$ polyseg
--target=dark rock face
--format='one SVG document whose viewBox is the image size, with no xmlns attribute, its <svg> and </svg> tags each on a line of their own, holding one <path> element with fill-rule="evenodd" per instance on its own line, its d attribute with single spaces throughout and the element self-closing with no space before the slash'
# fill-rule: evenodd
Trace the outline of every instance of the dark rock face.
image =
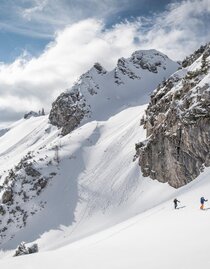
<svg viewBox="0 0 210 269">
<path fill-rule="evenodd" d="M 28 176 L 35 177 L 40 177 L 41 173 L 35 169 L 33 167 L 30 163 L 29 164 L 25 164 L 25 171 Z"/>
<path fill-rule="evenodd" d="M 106 74 L 107 72 L 102 66 L 100 63 L 96 63 L 93 65 L 93 69 L 94 67 L 95 69 L 96 70 L 98 74 Z"/>
<path fill-rule="evenodd" d="M 199 68 L 187 72 L 181 77 L 176 73 L 161 85 L 153 94 L 149 105 L 146 111 L 146 116 L 142 121 L 147 131 L 147 140 L 143 142 L 136 144 L 136 149 L 139 156 L 139 163 L 144 176 L 148 176 L 163 182 L 167 182 L 172 186 L 176 188 L 183 186 L 197 177 L 205 166 L 210 166 L 210 84 L 209 72 L 210 66 L 209 62 L 210 50 L 210 45 L 206 46 L 200 59 L 200 63 Z"/>
<path fill-rule="evenodd" d="M 128 62 L 125 58 L 121 58 L 118 60 L 117 67 L 115 70 L 115 73 L 117 73 L 117 71 L 123 74 L 123 75 L 127 75 L 129 78 L 134 79 L 141 79 L 134 73 L 136 72 L 133 72 L 129 66 L 129 60 Z"/>
<path fill-rule="evenodd" d="M 208 44 L 204 46 L 202 46 L 192 54 L 190 56 L 186 57 L 182 63 L 182 67 L 184 67 L 184 68 L 191 65 L 194 62 L 204 53 L 208 46 Z"/>
<path fill-rule="evenodd" d="M 168 58 L 167 56 L 162 54 L 157 51 L 155 53 L 152 49 L 151 51 L 151 55 L 147 55 L 145 56 L 143 52 L 139 51 L 133 53 L 131 59 L 136 68 L 148 69 L 147 70 L 153 73 L 157 73 L 158 71 L 158 67 L 162 67 L 164 69 L 166 68 L 164 64 L 165 60 Z"/>
<path fill-rule="evenodd" d="M 6 211 L 3 205 L 0 205 L 0 214 L 1 216 L 5 215 Z"/>
<path fill-rule="evenodd" d="M 5 191 L 2 196 L 2 202 L 3 204 L 12 203 L 13 199 L 13 194 L 12 189 L 9 189 L 5 190 Z"/>
<path fill-rule="evenodd" d="M 32 117 L 36 117 L 40 116 L 37 112 L 31 111 L 29 112 L 24 115 L 24 119 L 28 119 Z"/>
<path fill-rule="evenodd" d="M 56 100 L 52 105 L 52 109 L 51 109 L 49 117 L 50 123 L 60 128 L 62 128 L 62 135 L 65 135 L 69 133 L 77 127 L 80 123 L 83 118 L 89 113 L 89 109 L 86 105 L 85 99 L 77 89 L 72 90 L 74 91 L 62 93 Z"/>
<path fill-rule="evenodd" d="M 115 68 L 114 73 L 115 83 L 119 85 L 124 84 L 124 82 L 122 79 L 123 76 L 127 76 L 129 78 L 133 80 L 136 79 L 140 80 L 142 78 L 136 74 L 134 71 L 136 69 L 134 68 L 139 69 L 147 70 L 152 73 L 158 73 L 158 67 L 160 67 L 165 70 L 166 68 L 165 63 L 168 58 L 167 56 L 154 50 L 151 50 L 147 52 L 143 51 L 137 51 L 132 54 L 131 58 L 127 59 L 123 58 L 123 57 L 119 59 L 117 63 L 117 67 Z"/>
<path fill-rule="evenodd" d="M 7 129 L 1 129 L 0 132 L 0 137 L 7 133 L 10 129 L 6 128 Z"/>
<path fill-rule="evenodd" d="M 107 72 L 99 63 L 95 63 L 91 69 L 87 72 L 81 76 L 77 83 L 70 89 L 63 93 L 59 95 L 57 99 L 53 102 L 49 117 L 50 123 L 62 129 L 61 134 L 65 135 L 69 133 L 79 126 L 79 125 L 84 118 L 90 116 L 91 110 L 90 104 L 88 102 L 87 98 L 91 98 L 90 97 L 98 94 L 99 86 L 93 78 L 93 74 L 98 74 L 96 75 L 102 76 L 106 74 Z"/>
</svg>

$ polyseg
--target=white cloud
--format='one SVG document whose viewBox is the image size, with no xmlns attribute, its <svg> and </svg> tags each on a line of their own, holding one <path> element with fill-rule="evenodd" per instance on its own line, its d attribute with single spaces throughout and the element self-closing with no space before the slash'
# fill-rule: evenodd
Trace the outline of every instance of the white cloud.
<svg viewBox="0 0 210 269">
<path fill-rule="evenodd" d="M 36 14 L 38 12 L 42 12 L 47 5 L 48 4 L 48 0 L 35 0 L 34 5 L 34 6 L 29 8 L 25 8 L 22 12 L 22 16 L 28 20 L 31 20 L 31 18 L 34 13 Z"/>
<path fill-rule="evenodd" d="M 171 57 L 175 59 L 181 59 L 192 52 L 202 44 L 210 41 L 210 32 L 209 28 L 210 20 L 210 0 L 187 0 L 180 3 L 174 3 L 169 6 L 168 10 L 153 19 L 153 25 L 151 29 L 141 38 L 141 45 L 147 48 L 153 47 L 161 50 L 165 53 Z"/>
<path fill-rule="evenodd" d="M 119 0 L 105 0 L 101 1 L 95 0 L 47 0 L 18 0 L 20 1 L 12 0 L 3 0 L 7 2 L 1 12 L 5 15 L 7 9 L 10 9 L 10 13 L 5 16 L 10 18 L 5 21 L 3 17 L 1 19 L 0 28 L 4 29 L 8 31 L 32 37 L 45 38 L 53 37 L 55 31 L 63 29 L 67 25 L 90 18 L 101 19 L 105 19 L 112 15 L 114 16 L 127 8 L 130 4 L 129 0 L 121 0 L 119 5 Z M 134 2 L 137 0 L 130 0 Z"/>
<path fill-rule="evenodd" d="M 126 22 L 116 25 L 110 29 L 104 29 L 103 22 L 95 19 L 87 19 L 71 25 L 57 33 L 54 42 L 50 43 L 40 57 L 36 58 L 28 59 L 27 55 L 18 59 L 14 63 L 7 65 L 3 63 L 0 67 L 0 106 L 2 111 L 0 119 L 10 111 L 10 115 L 15 116 L 11 112 L 20 113 L 30 109 L 39 110 L 42 106 L 49 110 L 52 102 L 58 94 L 71 85 L 81 74 L 89 69 L 96 61 L 101 63 L 108 69 L 112 69 L 119 57 L 127 57 L 134 51 L 138 49 L 153 48 L 158 49 L 167 54 L 174 59 L 181 59 L 190 53 L 204 43 L 210 40 L 209 22 L 210 9 L 208 0 L 195 1 L 189 0 L 181 3 L 171 5 L 167 11 L 155 17 L 144 20 L 141 18 L 132 23 Z"/>
<path fill-rule="evenodd" d="M 10 104 L 16 104 L 15 111 L 24 111 L 29 109 L 38 109 L 42 106 L 50 108 L 51 103 L 58 94 L 73 83 L 81 74 L 89 69 L 97 60 L 110 69 L 116 64 L 117 59 L 121 56 L 127 56 L 138 48 L 133 42 L 133 37 L 138 28 L 138 24 L 132 23 L 120 24 L 109 30 L 105 30 L 102 22 L 90 19 L 72 25 L 57 34 L 54 42 L 50 43 L 42 55 L 38 58 L 26 59 L 22 57 L 18 59 L 13 63 L 8 65 L 2 64 L 0 67 L 0 105 L 1 109 L 8 109 L 14 106 Z"/>
</svg>

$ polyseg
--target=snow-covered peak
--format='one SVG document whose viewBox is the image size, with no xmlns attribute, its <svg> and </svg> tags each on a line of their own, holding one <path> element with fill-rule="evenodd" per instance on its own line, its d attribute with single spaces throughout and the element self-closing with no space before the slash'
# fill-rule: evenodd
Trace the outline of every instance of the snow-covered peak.
<svg viewBox="0 0 210 269">
<path fill-rule="evenodd" d="M 135 66 L 137 68 L 147 69 L 151 72 L 157 73 L 158 72 L 158 68 L 162 68 L 165 69 L 169 63 L 169 62 L 172 63 L 172 60 L 169 59 L 168 56 L 156 50 L 152 49 L 150 50 L 140 50 L 133 53 L 130 59 L 130 63 L 131 61 Z"/>
<path fill-rule="evenodd" d="M 59 127 L 64 126 L 65 131 L 63 131 L 63 135 L 72 130 L 82 122 L 80 121 L 87 122 L 90 118 L 92 119 L 103 120 L 109 117 L 115 112 L 121 110 L 123 107 L 132 105 L 145 104 L 149 99 L 149 95 L 163 79 L 168 77 L 177 70 L 178 64 L 170 59 L 165 55 L 155 50 L 142 51 L 137 51 L 132 54 L 130 58 L 120 58 L 117 63 L 117 67 L 108 73 L 99 63 L 95 63 L 89 71 L 83 74 L 73 87 L 66 91 L 65 94 L 61 94 L 53 104 L 52 107 L 49 118 L 51 123 Z M 66 106 L 67 95 L 69 94 L 71 102 Z M 72 121 L 77 124 L 70 125 L 66 130 L 66 126 Z M 84 108 L 84 112 L 80 111 L 83 106 Z M 63 103 L 62 98 L 66 98 L 65 99 Z"/>
</svg>

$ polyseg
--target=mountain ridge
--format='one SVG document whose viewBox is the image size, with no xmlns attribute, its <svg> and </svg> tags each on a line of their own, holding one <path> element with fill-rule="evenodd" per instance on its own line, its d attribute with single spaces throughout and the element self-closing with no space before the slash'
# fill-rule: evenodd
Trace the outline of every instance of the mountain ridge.
<svg viewBox="0 0 210 269">
<path fill-rule="evenodd" d="M 155 50 L 140 50 L 133 53 L 130 58 L 120 58 L 117 63 L 117 65 L 112 71 L 108 72 L 98 63 L 97 63 L 88 71 L 81 76 L 78 82 L 70 89 L 61 94 L 52 105 L 52 108 L 49 115 L 50 123 L 62 129 L 62 134 L 65 135 L 70 132 L 79 125 L 82 121 L 86 122 L 90 119 L 99 119 L 101 120 L 106 119 L 111 115 L 115 113 L 125 105 L 130 104 L 143 104 L 147 102 L 149 93 L 166 77 L 173 73 L 178 67 L 178 63 L 172 61 L 165 55 Z M 108 106 L 109 106 L 110 113 L 106 108 Z"/>
</svg>

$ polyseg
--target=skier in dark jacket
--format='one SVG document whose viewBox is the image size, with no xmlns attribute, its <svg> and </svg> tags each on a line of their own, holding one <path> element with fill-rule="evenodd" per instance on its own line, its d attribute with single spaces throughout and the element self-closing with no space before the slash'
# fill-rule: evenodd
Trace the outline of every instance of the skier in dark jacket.
<svg viewBox="0 0 210 269">
<path fill-rule="evenodd" d="M 174 202 L 174 207 L 176 210 L 179 202 L 180 204 L 180 202 L 176 197 L 173 202 Z"/>
<path fill-rule="evenodd" d="M 201 205 L 200 208 L 202 210 L 204 210 L 204 202 L 205 202 L 209 201 L 207 200 L 203 197 L 201 197 L 200 200 Z"/>
</svg>

